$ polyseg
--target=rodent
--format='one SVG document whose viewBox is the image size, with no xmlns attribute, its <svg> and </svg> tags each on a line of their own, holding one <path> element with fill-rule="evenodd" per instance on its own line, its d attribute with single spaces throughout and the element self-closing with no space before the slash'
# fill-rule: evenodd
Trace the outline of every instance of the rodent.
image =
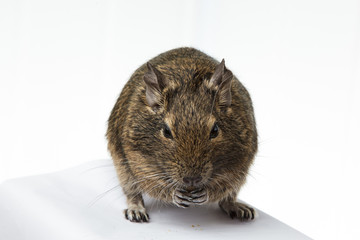
<svg viewBox="0 0 360 240">
<path fill-rule="evenodd" d="M 106 136 L 108 141 L 108 147 L 115 166 L 120 184 L 127 199 L 128 208 L 124 212 L 126 219 L 135 222 L 148 222 L 149 218 L 142 196 L 146 194 L 156 199 L 184 208 L 194 204 L 199 205 L 217 201 L 221 209 L 231 217 L 245 221 L 254 219 L 255 209 L 237 201 L 236 197 L 245 180 L 258 148 L 256 126 L 251 98 L 247 90 L 225 65 L 224 59 L 220 62 L 194 48 L 177 48 L 158 55 L 141 66 L 134 72 L 124 87 L 110 114 Z"/>
</svg>

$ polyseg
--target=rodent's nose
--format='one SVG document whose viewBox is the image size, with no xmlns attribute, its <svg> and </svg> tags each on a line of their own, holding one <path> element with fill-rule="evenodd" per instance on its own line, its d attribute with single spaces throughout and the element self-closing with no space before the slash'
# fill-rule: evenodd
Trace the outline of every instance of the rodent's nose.
<svg viewBox="0 0 360 240">
<path fill-rule="evenodd" d="M 201 183 L 202 177 L 200 176 L 191 176 L 193 177 L 188 176 L 186 177 L 184 177 L 183 180 L 184 183 L 189 186 L 194 186 L 199 185 L 200 181 Z"/>
</svg>

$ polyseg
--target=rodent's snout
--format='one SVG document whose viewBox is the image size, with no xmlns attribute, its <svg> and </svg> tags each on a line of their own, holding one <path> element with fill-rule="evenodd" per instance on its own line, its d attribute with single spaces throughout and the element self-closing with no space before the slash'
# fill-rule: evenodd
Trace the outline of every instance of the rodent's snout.
<svg viewBox="0 0 360 240">
<path fill-rule="evenodd" d="M 212 171 L 212 163 L 210 162 L 206 162 L 206 163 L 195 165 L 196 164 L 186 165 L 180 166 L 182 167 L 178 169 L 178 175 L 176 175 L 176 179 L 178 183 L 178 187 L 184 189 L 197 189 L 202 188 L 208 184 L 209 182 Z"/>
<path fill-rule="evenodd" d="M 186 186 L 199 186 L 203 178 L 199 175 L 195 176 L 189 176 L 183 177 L 183 181 Z"/>
</svg>

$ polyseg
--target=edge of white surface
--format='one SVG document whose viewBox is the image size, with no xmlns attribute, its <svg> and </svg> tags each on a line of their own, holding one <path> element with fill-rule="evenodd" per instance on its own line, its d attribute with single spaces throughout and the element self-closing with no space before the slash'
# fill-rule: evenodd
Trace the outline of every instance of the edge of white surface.
<svg viewBox="0 0 360 240">
<path fill-rule="evenodd" d="M 263 212 L 257 209 L 259 216 L 253 222 L 240 222 L 229 218 L 214 204 L 186 209 L 182 209 L 172 206 L 167 206 L 146 197 L 145 204 L 151 219 L 150 223 L 140 224 L 132 223 L 124 219 L 123 212 L 125 206 L 125 200 L 118 182 L 111 160 L 99 160 L 83 164 L 77 167 L 48 174 L 9 180 L 0 185 L 0 230 L 0 239 L 30 239 L 56 239 L 117 239 L 127 236 L 138 239 L 183 239 L 185 235 L 190 234 L 198 239 L 219 239 L 236 236 L 248 239 L 311 239 L 303 234 Z"/>
</svg>

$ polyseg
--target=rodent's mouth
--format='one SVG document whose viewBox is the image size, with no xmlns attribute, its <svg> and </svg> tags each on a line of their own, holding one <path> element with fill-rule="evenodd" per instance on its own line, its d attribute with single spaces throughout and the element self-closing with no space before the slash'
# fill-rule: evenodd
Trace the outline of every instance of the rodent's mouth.
<svg viewBox="0 0 360 240">
<path fill-rule="evenodd" d="M 173 199 L 173 203 L 179 207 L 184 208 L 186 208 L 193 204 L 197 205 L 201 205 L 207 202 L 208 200 L 208 191 L 204 188 L 192 189 L 190 190 L 178 188 L 174 190 Z"/>
</svg>

